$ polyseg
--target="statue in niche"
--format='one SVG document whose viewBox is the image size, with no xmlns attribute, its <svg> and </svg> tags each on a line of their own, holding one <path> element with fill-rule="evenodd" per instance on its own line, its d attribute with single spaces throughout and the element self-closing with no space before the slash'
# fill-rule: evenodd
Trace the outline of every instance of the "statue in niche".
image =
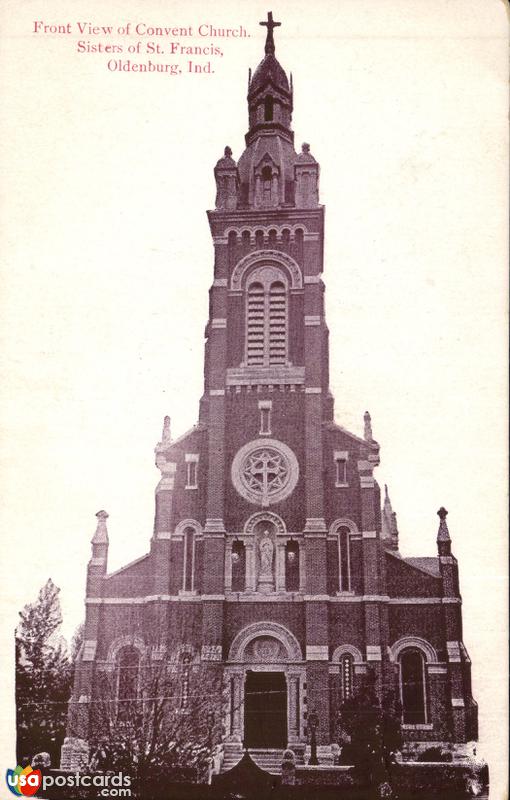
<svg viewBox="0 0 510 800">
<path fill-rule="evenodd" d="M 273 572 L 273 566 L 274 544 L 268 530 L 266 529 L 259 541 L 260 569 L 258 584 L 258 591 L 267 592 L 273 591 L 274 587 Z"/>
<path fill-rule="evenodd" d="M 274 545 L 269 535 L 269 531 L 266 529 L 260 541 L 259 545 L 261 564 L 261 572 L 263 575 L 272 574 L 272 569 Z"/>
</svg>

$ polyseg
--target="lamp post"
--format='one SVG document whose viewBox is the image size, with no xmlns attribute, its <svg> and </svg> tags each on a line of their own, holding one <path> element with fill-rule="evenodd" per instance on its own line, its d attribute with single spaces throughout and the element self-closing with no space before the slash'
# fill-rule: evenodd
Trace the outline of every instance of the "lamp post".
<svg viewBox="0 0 510 800">
<path fill-rule="evenodd" d="M 308 715 L 308 725 L 311 733 L 310 740 L 311 755 L 310 756 L 309 765 L 315 766 L 318 765 L 316 732 L 319 722 L 319 717 L 315 711 L 311 711 Z"/>
</svg>

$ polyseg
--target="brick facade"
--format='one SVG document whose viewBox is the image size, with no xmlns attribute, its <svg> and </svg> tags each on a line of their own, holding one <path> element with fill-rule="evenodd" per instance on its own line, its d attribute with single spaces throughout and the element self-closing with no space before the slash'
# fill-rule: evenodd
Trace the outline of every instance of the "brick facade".
<svg viewBox="0 0 510 800">
<path fill-rule="evenodd" d="M 113 574 L 107 574 L 108 541 L 105 512 L 100 512 L 88 568 L 85 645 L 77 666 L 64 762 L 71 763 L 72 741 L 81 749 L 89 737 L 89 709 L 98 672 L 113 663 L 124 642 L 135 642 L 146 658 L 177 659 L 184 648 L 207 667 L 216 666 L 239 701 L 235 713 L 223 710 L 225 743 L 240 748 L 245 736 L 242 707 L 247 670 L 283 671 L 287 679 L 288 745 L 303 749 L 308 740 L 307 713 L 313 708 L 320 720 L 317 733 L 321 759 L 328 761 L 336 714 L 343 694 L 352 693 L 369 667 L 376 671 L 379 690 L 406 691 L 401 674 L 403 653 L 417 652 L 423 663 L 423 720 L 403 725 L 408 742 L 448 742 L 455 745 L 476 737 L 476 705 L 471 695 L 468 656 L 463 645 L 457 563 L 451 552 L 445 512 L 441 511 L 437 558 L 405 559 L 399 554 L 397 522 L 386 491 L 383 508 L 374 470 L 379 463 L 379 444 L 373 439 L 370 416 L 365 413 L 363 438 L 352 434 L 335 422 L 333 399 L 329 391 L 328 332 L 324 312 L 323 256 L 324 212 L 318 197 L 319 166 L 306 144 L 296 155 L 291 128 L 292 87 L 275 57 L 271 33 L 264 58 L 251 79 L 248 96 L 250 128 L 246 136 L 246 148 L 236 164 L 228 148 L 215 167 L 216 209 L 207 212 L 214 246 L 214 270 L 206 331 L 204 386 L 197 426 L 174 441 L 167 418 L 155 458 L 162 477 L 156 489 L 154 527 L 148 554 Z"/>
</svg>

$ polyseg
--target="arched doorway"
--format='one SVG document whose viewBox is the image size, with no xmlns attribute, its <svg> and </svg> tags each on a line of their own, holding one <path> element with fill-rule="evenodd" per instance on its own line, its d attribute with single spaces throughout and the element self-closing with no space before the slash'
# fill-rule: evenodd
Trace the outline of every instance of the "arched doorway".
<svg viewBox="0 0 510 800">
<path fill-rule="evenodd" d="M 229 702 L 225 725 L 227 742 L 242 744 L 247 748 L 280 749 L 302 741 L 305 727 L 303 690 L 306 680 L 301 648 L 295 636 L 284 626 L 271 622 L 260 622 L 249 625 L 240 631 L 231 644 L 225 676 Z"/>
<path fill-rule="evenodd" d="M 244 692 L 244 747 L 249 748 L 285 748 L 287 744 L 287 684 L 284 672 L 260 671 L 247 670 L 246 674 Z"/>
</svg>

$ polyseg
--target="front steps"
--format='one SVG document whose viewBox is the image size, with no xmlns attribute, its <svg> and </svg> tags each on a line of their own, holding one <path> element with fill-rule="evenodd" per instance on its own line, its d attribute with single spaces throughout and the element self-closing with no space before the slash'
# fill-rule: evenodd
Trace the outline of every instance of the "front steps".
<svg viewBox="0 0 510 800">
<path fill-rule="evenodd" d="M 253 761 L 262 769 L 272 774 L 278 775 L 281 774 L 281 767 L 284 749 L 263 748 L 249 748 L 248 752 Z M 224 744 L 224 759 L 222 764 L 221 773 L 225 772 L 233 768 L 241 759 L 244 753 L 243 749 L 238 744 Z M 296 763 L 303 763 L 303 754 L 304 746 L 301 746 L 300 752 L 296 752 Z"/>
</svg>

